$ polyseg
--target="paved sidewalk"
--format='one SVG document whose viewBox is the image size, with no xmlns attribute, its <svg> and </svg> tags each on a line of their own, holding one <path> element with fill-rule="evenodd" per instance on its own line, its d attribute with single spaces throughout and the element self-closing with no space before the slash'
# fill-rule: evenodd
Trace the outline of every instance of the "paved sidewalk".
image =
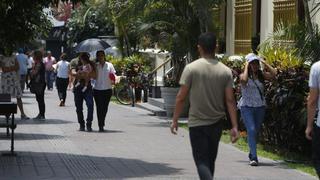
<svg viewBox="0 0 320 180">
<path fill-rule="evenodd" d="M 98 132 L 96 116 L 94 114 L 93 132 L 79 132 L 73 99 L 73 94 L 69 91 L 65 107 L 58 107 L 58 100 L 56 91 L 47 91 L 45 96 L 46 106 L 46 121 L 40 121 L 31 120 L 23 121 L 17 118 L 18 124 L 16 131 L 15 151 L 19 153 L 17 157 L 10 157 L 0 156 L 0 179 L 126 179 L 130 178 L 135 179 L 199 179 L 192 159 L 188 136 L 188 132 L 180 128 L 177 136 L 170 135 L 168 122 L 153 116 L 149 116 L 147 111 L 137 108 L 112 104 L 111 103 L 107 117 L 107 130 L 104 134 Z M 316 178 L 288 168 L 279 163 L 266 159 L 261 159 L 261 167 L 251 167 L 247 165 L 247 154 L 240 151 L 230 145 L 220 144 L 218 159 L 216 165 L 216 180 L 250 180 L 273 179 L 311 180 Z M 23 99 L 26 114 L 32 117 L 36 116 L 38 112 L 36 100 L 32 94 L 26 93 Z M 9 150 L 10 142 L 5 135 L 5 129 L 0 129 L 0 152 Z"/>
</svg>

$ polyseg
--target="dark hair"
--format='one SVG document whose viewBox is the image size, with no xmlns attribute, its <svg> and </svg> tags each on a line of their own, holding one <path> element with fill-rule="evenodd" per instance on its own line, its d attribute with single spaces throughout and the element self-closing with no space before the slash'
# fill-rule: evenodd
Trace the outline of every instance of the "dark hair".
<svg viewBox="0 0 320 180">
<path fill-rule="evenodd" d="M 62 53 L 60 56 L 60 60 L 66 60 L 67 54 L 66 53 Z"/>
<path fill-rule="evenodd" d="M 96 58 L 98 55 L 98 53 L 103 53 L 105 56 L 105 52 L 102 50 L 100 50 L 96 52 Z"/>
<path fill-rule="evenodd" d="M 210 32 L 205 32 L 207 33 L 203 33 L 199 36 L 198 41 L 198 45 L 202 48 L 204 52 L 210 54 L 210 53 L 214 53 L 216 46 L 216 37 L 214 33 Z"/>
<path fill-rule="evenodd" d="M 259 69 L 257 72 L 258 80 L 262 83 L 264 84 L 265 78 L 264 80 L 263 72 Z M 250 67 L 248 72 L 249 78 L 253 79 L 253 73 Z"/>
<path fill-rule="evenodd" d="M 90 57 L 88 53 L 81 53 L 80 56 L 81 61 L 82 59 L 87 62 L 88 61 L 90 61 Z"/>
<path fill-rule="evenodd" d="M 38 50 L 36 50 L 35 52 L 34 50 L 33 56 L 34 54 L 34 59 L 40 60 L 41 63 L 43 61 L 41 61 L 43 57 L 43 55 L 42 51 Z"/>
<path fill-rule="evenodd" d="M 98 54 L 101 53 L 105 56 L 105 52 L 102 50 L 98 50 L 96 53 L 96 62 L 99 62 L 98 58 Z"/>
<path fill-rule="evenodd" d="M 80 59 L 85 61 L 86 63 L 90 64 L 94 72 L 95 71 L 97 70 L 94 68 L 96 68 L 94 62 L 91 61 L 89 57 L 91 56 L 87 53 L 83 53 L 80 55 Z"/>
</svg>

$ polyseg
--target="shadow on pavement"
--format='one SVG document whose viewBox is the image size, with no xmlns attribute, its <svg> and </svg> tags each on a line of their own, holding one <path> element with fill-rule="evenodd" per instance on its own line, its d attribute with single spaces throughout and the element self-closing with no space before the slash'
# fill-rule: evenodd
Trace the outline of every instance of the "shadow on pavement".
<svg viewBox="0 0 320 180">
<path fill-rule="evenodd" d="M 170 126 L 171 125 L 167 122 L 147 122 L 147 125 L 146 123 L 142 124 L 135 124 L 136 126 L 141 127 L 160 127 L 169 128 Z"/>
<path fill-rule="evenodd" d="M 22 120 L 19 118 L 17 118 L 17 121 L 16 121 L 18 125 L 21 124 L 65 124 L 74 123 L 74 122 L 58 119 L 53 119 L 37 120 L 33 120 L 32 118 L 27 120 Z"/>
<path fill-rule="evenodd" d="M 15 133 L 14 135 L 15 141 L 24 140 L 36 140 L 51 139 L 55 139 L 64 138 L 63 136 L 57 135 L 41 134 L 35 134 L 29 133 L 31 134 L 27 133 L 29 134 L 23 133 Z M 4 131 L 5 132 L 0 132 L 0 136 L 1 140 L 3 138 L 8 138 L 9 140 L 10 136 L 8 137 L 6 136 L 6 132 Z"/>
<path fill-rule="evenodd" d="M 17 157 L 0 156 L 1 167 L 2 171 L 0 170 L 1 178 L 8 179 L 66 179 L 64 178 L 73 179 L 116 179 L 152 177 L 159 176 L 177 175 L 182 169 L 173 168 L 164 163 L 156 163 L 148 162 L 137 159 L 121 158 L 115 157 L 91 156 L 78 154 L 60 153 L 34 152 L 17 152 Z"/>
<path fill-rule="evenodd" d="M 277 162 L 273 162 L 267 163 L 260 160 L 259 161 L 259 166 L 257 167 L 262 166 L 266 166 L 264 167 L 268 166 L 271 167 L 276 166 L 280 166 L 284 163 Z M 248 164 L 249 167 L 249 162 L 248 161 L 238 160 L 240 161 L 236 161 L 244 164 Z"/>
<path fill-rule="evenodd" d="M 92 129 L 94 130 L 90 132 L 87 133 L 122 133 L 125 131 L 117 130 L 112 130 L 106 129 L 102 132 L 100 132 L 97 130 Z"/>
</svg>

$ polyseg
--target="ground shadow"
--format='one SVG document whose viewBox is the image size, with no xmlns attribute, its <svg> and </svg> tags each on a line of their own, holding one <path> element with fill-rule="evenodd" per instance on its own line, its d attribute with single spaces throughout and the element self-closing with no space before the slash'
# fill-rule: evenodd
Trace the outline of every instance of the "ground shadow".
<svg viewBox="0 0 320 180">
<path fill-rule="evenodd" d="M 278 162 L 269 162 L 269 163 L 261 161 L 260 159 L 259 162 L 259 166 L 267 166 L 271 167 L 276 166 L 282 166 L 283 164 L 284 163 Z M 236 161 L 244 164 L 248 164 L 248 161 L 240 160 L 238 161 Z"/>
<path fill-rule="evenodd" d="M 41 134 L 25 133 L 14 133 L 15 142 L 16 141 L 22 140 L 20 141 L 27 140 L 36 140 L 51 139 L 55 139 L 64 138 L 64 136 L 58 135 Z M 4 132 L 0 132 L 0 136 L 1 140 L 2 138 L 6 138 L 10 139 L 11 137 L 6 135 L 6 131 L 2 131 Z"/>
<path fill-rule="evenodd" d="M 150 122 L 138 124 L 136 122 L 135 126 L 142 127 L 160 127 L 169 128 L 170 126 L 170 124 L 168 122 L 164 121 L 162 122 Z"/>
<path fill-rule="evenodd" d="M 125 131 L 118 130 L 114 130 L 106 129 L 102 132 L 101 132 L 97 130 L 92 129 L 94 130 L 88 133 L 122 133 Z"/>
<path fill-rule="evenodd" d="M 0 162 L 3 164 L 0 172 L 1 178 L 10 179 L 85 179 L 114 179 L 137 178 L 145 178 L 159 176 L 170 176 L 172 177 L 178 175 L 182 169 L 172 168 L 169 164 L 148 162 L 137 159 L 133 159 L 117 157 L 92 156 L 77 154 L 37 152 L 17 152 L 17 157 L 0 156 Z"/>
<path fill-rule="evenodd" d="M 18 125 L 21 124 L 67 124 L 74 123 L 74 122 L 58 119 L 51 119 L 39 120 L 35 120 L 31 118 L 27 120 L 22 120 L 19 118 L 17 118 L 16 122 Z"/>
</svg>

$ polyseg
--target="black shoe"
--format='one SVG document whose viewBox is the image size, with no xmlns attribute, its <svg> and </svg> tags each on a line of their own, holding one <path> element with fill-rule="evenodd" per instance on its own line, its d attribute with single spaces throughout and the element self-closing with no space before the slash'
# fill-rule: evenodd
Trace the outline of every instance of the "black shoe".
<svg viewBox="0 0 320 180">
<path fill-rule="evenodd" d="M 88 125 L 87 130 L 88 132 L 92 132 L 92 128 L 89 126 Z"/>
<path fill-rule="evenodd" d="M 80 126 L 79 131 L 85 131 L 85 127 L 84 126 Z"/>
<path fill-rule="evenodd" d="M 103 127 L 99 127 L 99 132 L 104 132 L 105 131 Z"/>
<path fill-rule="evenodd" d="M 38 116 L 37 114 L 37 116 L 32 119 L 34 120 L 45 120 L 45 116 L 39 114 Z"/>
</svg>

